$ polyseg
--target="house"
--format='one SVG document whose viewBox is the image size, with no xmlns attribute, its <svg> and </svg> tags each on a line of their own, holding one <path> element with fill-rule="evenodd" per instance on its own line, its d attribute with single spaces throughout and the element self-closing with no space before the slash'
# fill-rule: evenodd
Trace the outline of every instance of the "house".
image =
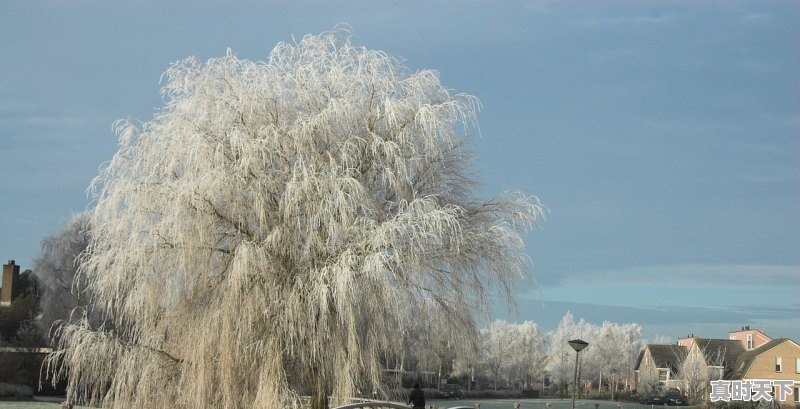
<svg viewBox="0 0 800 409">
<path fill-rule="evenodd" d="M 739 341 L 726 339 L 708 339 L 695 337 L 690 340 L 681 340 L 687 350 L 687 358 L 681 363 L 680 372 L 680 381 L 676 387 L 682 390 L 689 399 L 696 402 L 703 400 L 708 394 L 711 380 L 728 379 L 734 373 L 735 363 L 739 356 L 746 351 Z"/>
<path fill-rule="evenodd" d="M 736 380 L 793 380 L 792 394 L 789 398 L 796 403 L 800 403 L 800 345 L 791 339 L 785 338 L 780 338 L 768 342 L 756 348 L 740 354 L 734 365 L 734 372 L 729 379 Z"/>
<path fill-rule="evenodd" d="M 15 264 L 15 260 L 9 260 L 7 264 L 3 265 L 2 280 L 0 290 L 0 307 L 11 307 L 11 301 L 17 296 L 15 284 L 19 282 L 20 272 L 20 266 Z"/>
<path fill-rule="evenodd" d="M 694 358 L 703 358 L 699 360 L 710 372 L 713 379 L 727 379 L 733 372 L 735 363 L 737 359 L 745 350 L 741 343 L 736 340 L 693 338 L 688 349 L 688 356 L 687 363 Z"/>
<path fill-rule="evenodd" d="M 740 341 L 745 349 L 748 351 L 758 348 L 773 340 L 758 329 L 751 329 L 750 326 L 743 326 L 740 331 L 733 331 L 729 333 L 729 339 Z"/>
<path fill-rule="evenodd" d="M 679 345 L 667 345 L 647 344 L 639 356 L 634 371 L 636 377 L 635 382 L 635 388 L 641 392 L 645 392 L 662 386 L 670 388 L 679 386 L 679 371 L 680 367 L 685 360 L 688 352 L 686 347 Z"/>
<path fill-rule="evenodd" d="M 636 378 L 636 389 L 643 392 L 652 389 L 681 389 L 692 401 L 700 401 L 708 398 L 711 380 L 789 380 L 793 382 L 791 399 L 800 403 L 800 345 L 786 337 L 774 340 L 759 330 L 743 327 L 738 331 L 732 331 L 728 339 L 711 339 L 695 337 L 693 334 L 679 340 L 676 345 L 646 345 L 640 355 L 635 368 Z"/>
</svg>

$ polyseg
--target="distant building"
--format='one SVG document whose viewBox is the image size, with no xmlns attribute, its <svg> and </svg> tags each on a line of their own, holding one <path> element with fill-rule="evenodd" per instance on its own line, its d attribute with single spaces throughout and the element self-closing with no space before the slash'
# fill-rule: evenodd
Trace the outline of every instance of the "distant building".
<svg viewBox="0 0 800 409">
<path fill-rule="evenodd" d="M 640 355 L 635 368 L 636 387 L 640 392 L 652 389 L 679 389 L 697 400 L 707 399 L 710 380 L 790 380 L 794 381 L 791 399 L 795 402 L 800 402 L 800 345 L 788 338 L 774 340 L 759 330 L 743 327 L 738 331 L 731 331 L 728 339 L 709 339 L 696 337 L 692 334 L 679 340 L 675 345 L 646 345 Z"/>
<path fill-rule="evenodd" d="M 635 381 L 637 389 L 643 392 L 663 386 L 668 388 L 679 387 L 679 368 L 685 360 L 688 352 L 686 347 L 679 345 L 669 345 L 647 344 L 640 354 L 635 367 L 635 373 L 636 377 Z"/>
<path fill-rule="evenodd" d="M 780 338 L 769 342 L 754 349 L 741 353 L 735 363 L 735 371 L 730 378 L 736 380 L 794 380 L 791 400 L 796 403 L 800 403 L 800 345 L 789 338 Z"/>
<path fill-rule="evenodd" d="M 756 349 L 772 341 L 772 339 L 761 331 L 756 329 L 752 329 L 748 326 L 744 326 L 740 331 L 730 332 L 729 337 L 732 340 L 736 340 L 741 342 L 743 347 L 748 351 Z"/>
<path fill-rule="evenodd" d="M 0 307 L 10 307 L 12 301 L 17 295 L 15 284 L 19 282 L 20 272 L 20 266 L 15 264 L 15 260 L 9 260 L 7 264 L 3 265 L 2 287 L 0 287 Z"/>
</svg>

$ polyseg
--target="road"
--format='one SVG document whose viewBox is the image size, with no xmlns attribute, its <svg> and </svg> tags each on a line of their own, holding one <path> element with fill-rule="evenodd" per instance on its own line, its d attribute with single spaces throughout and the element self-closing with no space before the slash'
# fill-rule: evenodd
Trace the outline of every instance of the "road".
<svg viewBox="0 0 800 409">
<path fill-rule="evenodd" d="M 520 409 L 571 409 L 571 400 L 567 399 L 562 400 L 558 399 L 508 399 L 478 400 L 465 399 L 461 400 L 428 400 L 426 407 L 433 405 L 440 409 L 445 409 L 463 406 L 473 408 L 477 408 L 476 404 L 480 404 L 480 409 L 514 409 L 517 402 L 520 402 Z M 650 405 L 642 405 L 637 403 L 627 402 L 621 402 L 619 405 L 615 402 L 605 401 L 579 400 L 576 403 L 576 409 L 655 409 Z"/>
</svg>

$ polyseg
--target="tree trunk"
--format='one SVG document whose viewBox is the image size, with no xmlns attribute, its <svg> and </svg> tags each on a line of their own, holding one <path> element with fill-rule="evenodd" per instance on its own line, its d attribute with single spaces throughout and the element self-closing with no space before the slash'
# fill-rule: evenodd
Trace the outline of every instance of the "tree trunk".
<svg viewBox="0 0 800 409">
<path fill-rule="evenodd" d="M 324 372 L 317 367 L 312 365 L 307 365 L 306 371 L 307 379 L 311 394 L 310 409 L 328 409 L 329 399 L 329 393 Z"/>
</svg>

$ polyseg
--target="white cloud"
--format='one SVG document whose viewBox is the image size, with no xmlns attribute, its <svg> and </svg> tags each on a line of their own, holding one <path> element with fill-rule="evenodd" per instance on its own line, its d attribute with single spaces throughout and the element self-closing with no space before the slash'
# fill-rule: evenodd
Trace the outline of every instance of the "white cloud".
<svg viewBox="0 0 800 409">
<path fill-rule="evenodd" d="M 566 286 L 579 284 L 583 286 L 593 284 L 600 285 L 623 282 L 627 285 L 648 284 L 671 282 L 691 283 L 698 285 L 754 286 L 768 285 L 800 286 L 800 265 L 758 265 L 736 264 L 677 264 L 671 265 L 640 266 L 629 268 L 576 273 L 570 275 L 563 280 L 561 284 Z"/>
</svg>

